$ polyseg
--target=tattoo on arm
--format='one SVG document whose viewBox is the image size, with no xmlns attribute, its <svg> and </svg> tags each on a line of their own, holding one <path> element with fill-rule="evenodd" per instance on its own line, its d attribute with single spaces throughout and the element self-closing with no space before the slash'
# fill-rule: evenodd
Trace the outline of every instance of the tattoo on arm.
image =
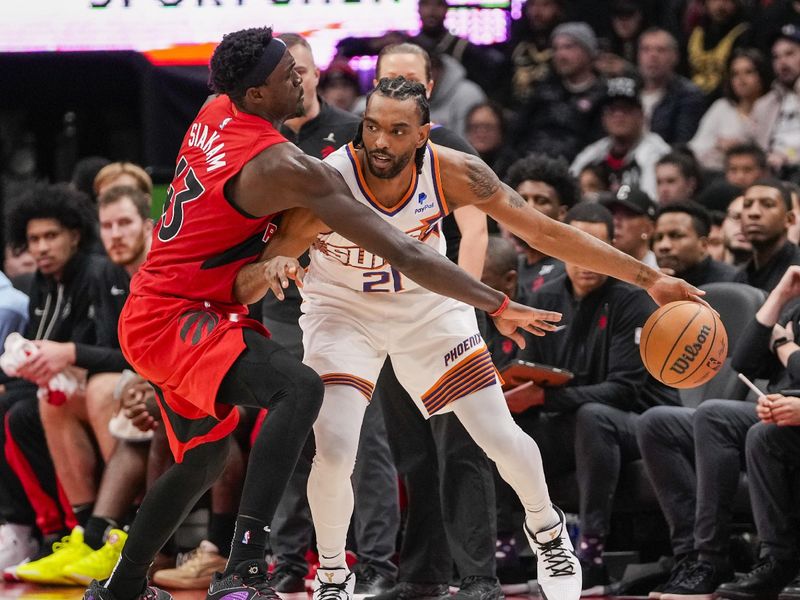
<svg viewBox="0 0 800 600">
<path fill-rule="evenodd" d="M 490 197 L 497 192 L 500 186 L 500 182 L 494 173 L 484 164 L 474 160 L 467 161 L 467 172 L 469 179 L 469 185 L 470 189 L 479 199 L 483 200 Z"/>
<path fill-rule="evenodd" d="M 525 200 L 515 192 L 509 188 L 510 192 L 508 196 L 508 205 L 513 208 L 518 209 L 523 208 L 528 205 Z"/>
<path fill-rule="evenodd" d="M 649 281 L 648 275 L 648 271 L 645 265 L 642 265 L 639 269 L 636 275 L 635 280 L 635 285 L 642 286 Z"/>
</svg>

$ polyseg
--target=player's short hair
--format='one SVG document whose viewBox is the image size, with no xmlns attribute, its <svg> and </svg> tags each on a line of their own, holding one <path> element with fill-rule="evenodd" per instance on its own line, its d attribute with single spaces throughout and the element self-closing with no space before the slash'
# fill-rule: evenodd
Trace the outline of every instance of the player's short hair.
<svg viewBox="0 0 800 600">
<path fill-rule="evenodd" d="M 559 203 L 568 208 L 573 206 L 579 201 L 580 191 L 576 179 L 570 174 L 568 163 L 562 158 L 552 158 L 544 154 L 530 154 L 513 163 L 507 173 L 505 179 L 507 184 L 515 190 L 523 181 L 540 181 L 550 186 L 555 190 Z"/>
<path fill-rule="evenodd" d="M 402 101 L 411 99 L 415 101 L 420 117 L 420 124 L 424 125 L 430 123 L 430 109 L 424 84 L 411 81 L 402 76 L 398 76 L 394 78 L 382 78 L 375 87 L 366 96 L 367 105 L 374 94 Z M 427 150 L 425 145 L 417 149 L 415 156 L 415 163 L 418 174 L 422 169 L 425 154 Z M 358 128 L 353 141 L 355 148 L 363 147 L 363 119 Z"/>
<path fill-rule="evenodd" d="M 375 71 L 376 77 L 379 77 L 381 72 L 380 67 L 382 58 L 389 55 L 398 54 L 412 54 L 422 57 L 424 64 L 426 83 L 432 80 L 432 66 L 430 54 L 422 47 L 414 43 L 404 42 L 405 43 L 390 44 L 386 46 L 380 51 L 377 59 Z"/>
<path fill-rule="evenodd" d="M 491 272 L 500 275 L 504 275 L 510 271 L 517 269 L 518 259 L 518 255 L 515 247 L 509 240 L 497 234 L 488 236 L 487 250 L 485 262 L 485 268 Z"/>
<path fill-rule="evenodd" d="M 287 49 L 294 47 L 292 46 L 300 45 L 313 52 L 312 48 L 306 38 L 301 35 L 297 33 L 290 32 L 286 32 L 281 34 L 275 37 L 281 40 L 286 44 Z"/>
<path fill-rule="evenodd" d="M 151 196 L 132 186 L 114 186 L 102 194 L 98 199 L 98 203 L 99 207 L 104 207 L 120 201 L 126 198 L 130 199 L 139 214 L 143 220 L 150 218 L 151 202 Z"/>
<path fill-rule="evenodd" d="M 609 241 L 614 240 L 614 225 L 613 216 L 609 209 L 602 205 L 595 202 L 581 202 L 570 208 L 564 219 L 564 223 L 569 224 L 574 222 L 601 223 L 606 225 Z"/>
<path fill-rule="evenodd" d="M 754 142 L 745 142 L 730 147 L 725 153 L 725 164 L 726 168 L 731 157 L 744 155 L 753 157 L 761 170 L 766 170 L 767 166 L 767 156 L 764 150 Z"/>
<path fill-rule="evenodd" d="M 93 188 L 96 195 L 99 189 L 106 183 L 123 175 L 129 175 L 136 180 L 136 187 L 146 194 L 152 194 L 153 184 L 150 175 L 140 166 L 130 162 L 115 162 L 106 165 L 98 171 L 94 179 Z"/>
<path fill-rule="evenodd" d="M 686 202 L 679 202 L 671 203 L 661 207 L 657 215 L 656 220 L 664 214 L 677 213 L 688 214 L 691 218 L 692 226 L 699 237 L 708 237 L 712 224 L 712 220 L 708 210 L 701 205 L 695 202 L 688 201 Z"/>
<path fill-rule="evenodd" d="M 758 186 L 771 188 L 776 190 L 780 193 L 787 211 L 791 211 L 793 207 L 791 193 L 790 189 L 780 180 L 772 177 L 767 177 L 765 178 L 761 178 L 754 182 L 745 192 L 746 193 L 750 188 Z"/>
<path fill-rule="evenodd" d="M 96 239 L 96 216 L 89 197 L 66 183 L 52 184 L 37 183 L 32 185 L 19 199 L 8 215 L 7 232 L 9 245 L 16 252 L 27 250 L 27 228 L 29 221 L 37 219 L 54 219 L 66 229 L 77 231 L 80 235 L 79 249 L 87 249 Z"/>
<path fill-rule="evenodd" d="M 209 85 L 214 92 L 228 95 L 233 101 L 240 101 L 248 89 L 253 86 L 249 80 L 251 74 L 263 57 L 266 48 L 273 40 L 272 27 L 261 27 L 241 30 L 226 34 L 213 53 L 210 63 Z"/>
</svg>

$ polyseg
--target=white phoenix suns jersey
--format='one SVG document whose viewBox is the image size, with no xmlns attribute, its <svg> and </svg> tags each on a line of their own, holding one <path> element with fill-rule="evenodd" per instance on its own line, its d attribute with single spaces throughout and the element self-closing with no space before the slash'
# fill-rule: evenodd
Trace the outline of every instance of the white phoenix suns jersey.
<svg viewBox="0 0 800 600">
<path fill-rule="evenodd" d="M 356 150 L 350 142 L 325 158 L 325 162 L 337 169 L 342 175 L 354 197 L 379 215 L 389 224 L 432 247 L 442 254 L 446 253 L 446 242 L 441 231 L 441 219 L 449 212 L 443 195 L 436 147 L 428 142 L 421 173 L 415 173 L 407 192 L 399 203 L 391 208 L 384 206 L 368 187 Z M 340 286 L 361 292 L 373 292 L 392 293 L 418 289 L 418 285 L 395 270 L 385 259 L 362 248 L 335 232 L 319 235 L 310 252 L 310 266 L 304 287 L 306 292 L 312 292 L 315 282 Z"/>
</svg>

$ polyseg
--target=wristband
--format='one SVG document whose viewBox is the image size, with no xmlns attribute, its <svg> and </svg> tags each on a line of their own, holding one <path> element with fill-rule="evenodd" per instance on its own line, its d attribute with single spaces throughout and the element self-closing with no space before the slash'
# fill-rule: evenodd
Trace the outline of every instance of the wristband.
<svg viewBox="0 0 800 600">
<path fill-rule="evenodd" d="M 490 317 L 495 318 L 500 316 L 508 307 L 510 303 L 510 298 L 506 295 L 504 295 L 504 299 L 503 301 L 497 310 L 489 314 Z"/>
<path fill-rule="evenodd" d="M 777 349 L 782 346 L 792 341 L 787 337 L 780 337 L 775 340 L 772 345 L 772 353 L 776 353 Z"/>
</svg>

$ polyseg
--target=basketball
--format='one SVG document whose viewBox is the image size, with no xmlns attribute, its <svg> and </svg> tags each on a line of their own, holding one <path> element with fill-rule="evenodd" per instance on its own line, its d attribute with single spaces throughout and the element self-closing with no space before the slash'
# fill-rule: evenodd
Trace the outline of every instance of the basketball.
<svg viewBox="0 0 800 600">
<path fill-rule="evenodd" d="M 715 376 L 721 368 L 727 355 L 728 347 L 727 333 L 717 314 L 705 305 L 691 301 L 677 301 L 662 306 L 649 317 L 643 328 L 640 343 L 640 352 L 645 367 L 652 376 L 667 385 L 676 388 L 692 388 L 704 384 Z"/>
</svg>

